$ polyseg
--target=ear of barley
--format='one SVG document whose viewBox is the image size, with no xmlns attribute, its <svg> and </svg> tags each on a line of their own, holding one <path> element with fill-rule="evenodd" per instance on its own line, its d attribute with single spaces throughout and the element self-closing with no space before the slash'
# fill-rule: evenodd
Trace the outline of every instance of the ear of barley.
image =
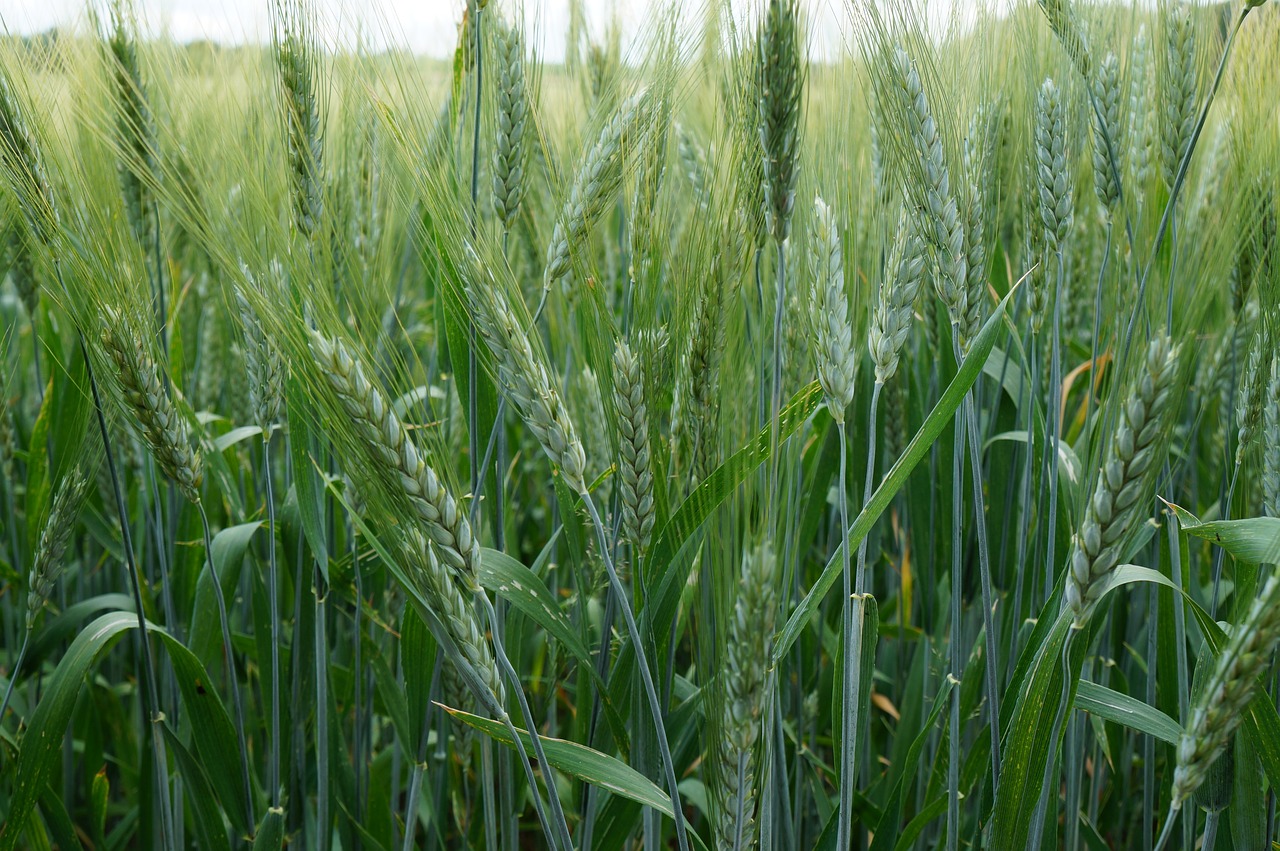
<svg viewBox="0 0 1280 851">
<path fill-rule="evenodd" d="M 706 155 L 695 137 L 682 125 L 676 124 L 677 154 L 682 168 L 690 184 L 695 203 L 703 210 L 706 206 L 707 176 Z"/>
<path fill-rule="evenodd" d="M 800 114 L 804 75 L 798 5 L 795 0 L 770 0 L 757 40 L 758 108 L 760 142 L 763 166 L 764 212 L 767 229 L 778 244 L 785 242 L 789 233 L 799 168 Z"/>
<path fill-rule="evenodd" d="M 1269 517 L 1280 517 L 1280 350 L 1272 352 L 1263 403 L 1264 412 L 1263 439 L 1263 471 L 1262 476 L 1264 504 L 1264 510 Z"/>
<path fill-rule="evenodd" d="M 425 462 L 393 408 L 366 375 L 363 365 L 340 340 L 313 331 L 309 342 L 312 354 L 342 406 L 356 427 L 368 452 L 384 464 L 387 476 L 408 501 L 439 555 L 461 586 L 471 591 L 479 588 L 477 576 L 480 562 L 480 546 L 471 529 L 465 512 L 445 486 L 434 469 Z"/>
<path fill-rule="evenodd" d="M 647 548 L 655 517 L 648 425 L 648 412 L 644 382 L 644 372 L 640 361 L 624 340 L 619 340 L 613 356 L 614 378 L 614 401 L 618 412 L 620 489 L 624 529 L 638 556 Z"/>
<path fill-rule="evenodd" d="M 25 118 L 7 69 L 0 64 L 0 163 L 9 174 L 10 181 L 31 233 L 43 245 L 50 245 L 58 223 L 57 209 L 51 184 L 32 131 Z"/>
<path fill-rule="evenodd" d="M 620 188 L 623 176 L 623 161 L 629 141 L 633 138 L 644 114 L 645 94 L 641 92 L 633 96 L 621 105 L 601 131 L 594 144 L 585 157 L 571 187 L 569 195 L 554 226 L 553 235 L 547 250 L 544 274 L 544 292 L 549 290 L 569 273 L 571 261 L 571 252 L 585 237 L 592 222 L 599 218 L 608 203 Z"/>
<path fill-rule="evenodd" d="M 262 428 L 264 437 L 268 436 L 272 425 L 278 420 L 282 406 L 284 378 L 284 365 L 278 350 L 268 340 L 257 313 L 247 297 L 243 287 L 252 285 L 253 278 L 245 266 L 242 270 L 248 283 L 235 285 L 234 293 L 245 339 L 244 358 L 249 385 L 248 389 L 251 415 L 255 424 Z"/>
<path fill-rule="evenodd" d="M 810 241 L 809 274 L 811 283 L 810 314 L 815 359 L 820 383 L 833 419 L 838 423 L 843 423 L 846 410 L 854 395 L 858 360 L 852 341 L 852 329 L 844 280 L 841 244 L 837 223 L 830 207 L 820 198 L 815 198 L 813 233 Z"/>
<path fill-rule="evenodd" d="M 964 230 L 956 200 L 951 190 L 949 172 L 940 135 L 921 81 L 919 72 L 904 49 L 897 47 L 892 56 L 895 95 L 899 99 L 924 180 L 924 199 L 929 225 L 924 231 L 935 254 L 939 273 L 934 279 L 934 286 L 947 309 L 951 323 L 958 326 L 967 312 L 968 273 Z"/>
<path fill-rule="evenodd" d="M 1044 245 L 1044 229 L 1039 210 L 1038 188 L 1035 199 L 1029 203 L 1023 217 L 1023 264 L 1026 272 L 1027 304 L 1030 315 L 1032 334 L 1039 335 L 1048 310 L 1050 297 Z M 1033 174 L 1028 176 L 1034 181 L 1038 181 L 1038 168 L 1033 168 Z"/>
<path fill-rule="evenodd" d="M 112 7 L 112 31 L 108 40 L 108 48 L 114 60 L 112 69 L 113 91 L 116 103 L 116 140 L 123 154 L 117 166 L 118 175 L 128 217 L 135 234 L 143 244 L 149 243 L 151 227 L 151 198 L 150 181 L 157 170 L 158 147 L 150 108 L 144 91 L 133 20 L 126 20 L 124 8 L 118 3 Z"/>
<path fill-rule="evenodd" d="M 1256 333 L 1243 366 L 1235 403 L 1235 412 L 1237 428 L 1237 439 L 1235 462 L 1237 468 L 1241 467 L 1262 423 L 1267 376 L 1262 372 L 1265 342 L 1263 333 Z"/>
<path fill-rule="evenodd" d="M 1230 742 L 1259 684 L 1259 679 L 1270 665 L 1272 652 L 1280 635 L 1280 577 L 1272 576 L 1251 604 L 1245 618 L 1231 630 L 1229 641 L 1216 660 L 1212 672 L 1192 710 L 1191 716 L 1179 742 L 1177 766 L 1173 774 L 1172 807 L 1178 809 L 1203 783 L 1212 765 Z"/>
<path fill-rule="evenodd" d="M 732 619 L 729 623 L 722 674 L 723 690 L 719 752 L 719 776 L 721 788 L 717 826 L 717 848 L 755 849 L 758 845 L 756 814 L 759 793 L 757 779 L 759 764 L 757 749 L 763 734 L 762 727 L 776 607 L 776 560 L 771 546 L 767 542 L 744 554 Z"/>
<path fill-rule="evenodd" d="M 473 306 L 478 329 L 497 361 L 499 383 L 507 393 L 551 461 L 559 467 L 567 485 L 577 493 L 585 492 L 585 453 L 559 392 L 542 360 L 535 355 L 527 335 L 495 283 L 485 286 L 468 286 L 467 291 Z"/>
<path fill-rule="evenodd" d="M 872 314 L 869 332 L 869 348 L 875 368 L 875 379 L 878 384 L 885 384 L 897 371 L 901 352 L 911 327 L 914 304 L 922 288 L 926 258 L 924 244 L 916 229 L 916 222 L 904 209 L 900 217 L 885 267 L 886 272 L 879 288 L 877 303 Z"/>
<path fill-rule="evenodd" d="M 493 170 L 493 184 L 495 212 L 505 232 L 510 230 L 523 199 L 525 191 L 525 150 L 524 139 L 528 113 L 528 98 L 525 79 L 523 38 L 518 25 L 501 22 L 496 30 L 494 59 L 498 64 L 497 107 L 497 123 Z"/>
<path fill-rule="evenodd" d="M 1148 90 L 1148 67 L 1149 43 L 1145 24 L 1139 26 L 1130 54 L 1128 71 L 1130 80 L 1129 107 L 1129 131 L 1130 172 L 1140 201 L 1143 190 L 1150 178 L 1152 141 L 1151 136 Z"/>
<path fill-rule="evenodd" d="M 605 412 L 598 377 L 590 367 L 584 367 L 579 380 L 581 412 L 583 424 L 584 445 L 587 461 L 587 477 L 592 480 L 597 479 L 611 466 L 612 450 L 605 424 Z M 603 502 L 607 502 L 607 490 L 604 490 L 601 498 Z"/>
<path fill-rule="evenodd" d="M 1073 537 L 1064 603 L 1073 612 L 1077 626 L 1083 626 L 1094 603 L 1106 589 L 1108 578 L 1119 562 L 1127 538 L 1147 510 L 1151 479 L 1166 448 L 1164 444 L 1174 406 L 1179 349 L 1167 336 L 1157 336 L 1148 347 L 1141 368 L 1123 400 L 1116 428 L 1108 448 L 1106 457 L 1078 533 Z"/>
<path fill-rule="evenodd" d="M 275 52 L 284 105 L 295 227 L 305 237 L 311 240 L 319 226 L 323 212 L 321 124 L 314 80 L 315 62 L 314 52 L 303 27 L 303 9 L 291 2 L 280 6 Z"/>
<path fill-rule="evenodd" d="M 1115 53 L 1108 53 L 1099 66 L 1097 75 L 1092 84 L 1100 116 L 1096 114 L 1092 117 L 1093 138 L 1092 161 L 1095 193 L 1107 216 L 1112 214 L 1119 199 L 1120 189 L 1108 152 L 1108 146 L 1118 160 L 1122 157 L 1125 145 L 1121 132 L 1120 109 L 1120 76 L 1119 61 Z"/>
<path fill-rule="evenodd" d="M 88 489 L 88 476 L 81 465 L 77 465 L 64 477 L 53 499 L 28 579 L 27 611 L 25 624 L 28 631 L 34 629 L 36 619 L 51 593 L 62 572 L 64 555 L 81 506 Z"/>
<path fill-rule="evenodd" d="M 1077 69 L 1086 80 L 1090 78 L 1091 62 L 1089 48 L 1081 25 L 1073 10 L 1069 0 L 1039 0 L 1039 4 L 1050 27 Z"/>
<path fill-rule="evenodd" d="M 1044 81 L 1037 98 L 1035 136 L 1035 142 L 1040 214 L 1049 251 L 1061 251 L 1073 214 L 1071 181 L 1065 135 L 1065 111 L 1058 88 L 1051 78 Z"/>
<path fill-rule="evenodd" d="M 1171 5 L 1165 22 L 1166 32 L 1164 80 L 1167 86 L 1162 94 L 1160 138 L 1162 176 L 1166 187 L 1172 187 L 1175 176 L 1190 144 L 1196 120 L 1196 99 L 1197 95 L 1195 26 L 1187 6 L 1179 1 Z"/>
<path fill-rule="evenodd" d="M 718 270 L 708 277 L 704 294 L 700 297 L 696 321 L 687 352 L 683 386 L 687 396 L 687 410 L 682 406 L 680 413 L 687 432 L 689 459 L 690 487 L 696 486 L 713 470 L 718 453 L 719 427 L 721 355 L 723 347 L 723 282 L 718 279 Z"/>
<path fill-rule="evenodd" d="M 161 382 L 158 366 L 143 341 L 145 337 L 137 329 L 140 323 L 130 321 L 118 311 L 108 306 L 104 308 L 101 326 L 101 340 L 114 365 L 129 408 L 140 426 L 142 437 L 163 473 L 177 485 L 187 499 L 193 503 L 200 503 L 199 489 L 203 481 L 202 459 L 198 451 L 192 448 L 189 424 L 179 413 Z"/>
</svg>

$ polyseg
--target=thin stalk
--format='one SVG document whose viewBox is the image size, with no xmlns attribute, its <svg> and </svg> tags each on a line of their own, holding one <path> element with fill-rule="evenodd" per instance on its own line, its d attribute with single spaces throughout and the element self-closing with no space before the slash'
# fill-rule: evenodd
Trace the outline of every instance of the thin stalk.
<svg viewBox="0 0 1280 851">
<path fill-rule="evenodd" d="M 491 600 L 485 592 L 475 594 L 485 612 L 491 626 L 494 649 L 497 660 L 514 693 L 521 708 L 538 764 L 544 778 L 554 822 L 548 821 L 543 810 L 535 779 L 521 740 L 511 731 L 530 785 L 530 791 L 550 842 L 553 828 L 556 835 L 556 843 L 568 851 L 574 847 L 554 780 L 555 776 L 544 752 L 536 722 L 518 674 L 510 663 L 499 635 L 498 617 Z M 509 718 L 504 711 L 504 720 L 510 727 Z"/>
<path fill-rule="evenodd" d="M 352 671 L 354 715 L 352 760 L 353 764 L 355 801 L 353 807 L 357 824 L 363 823 L 365 758 L 364 749 L 364 734 L 367 727 L 364 697 L 366 674 L 362 659 L 363 640 L 362 615 L 364 592 L 356 540 L 352 531 L 354 524 L 348 523 L 347 530 L 354 582 L 355 602 L 353 617 L 353 667 Z M 354 851 L 361 851 L 361 834 L 357 831 L 353 837 Z"/>
<path fill-rule="evenodd" d="M 229 684 L 235 713 L 235 723 L 242 783 L 245 796 L 247 824 L 256 824 L 253 809 L 253 798 L 248 763 L 243 704 L 238 681 L 225 598 L 213 561 L 212 537 L 208 518 L 202 502 L 197 500 L 196 504 L 201 518 L 206 552 L 206 563 L 211 579 L 218 611 Z"/>
<path fill-rule="evenodd" d="M 479 0 L 472 0 L 471 9 L 475 26 L 475 85 L 470 192 L 471 207 L 470 228 L 473 243 L 478 229 L 478 192 L 483 69 L 482 13 Z M 479 441 L 477 328 L 473 317 L 469 320 L 468 337 L 468 397 L 470 484 L 472 494 L 479 493 L 482 467 L 479 462 Z"/>
<path fill-rule="evenodd" d="M 27 628 L 24 632 L 24 637 L 15 662 L 10 670 L 9 679 L 4 696 L 0 703 L 0 721 L 2 721 L 13 692 L 14 686 L 28 650 L 32 630 Z"/>
<path fill-rule="evenodd" d="M 430 738 L 428 734 L 429 722 L 433 705 L 429 700 L 424 709 L 421 732 L 411 774 L 408 794 L 403 822 L 405 829 L 401 851 L 413 851 L 417 820 L 416 816 L 417 802 L 421 793 L 421 788 L 427 764 L 428 750 Z M 435 694 L 438 688 L 442 664 L 442 654 L 437 654 L 428 694 Z M 398 772 L 393 772 L 394 777 Z"/>
<path fill-rule="evenodd" d="M 991 743 L 993 795 L 999 784 L 999 768 L 1001 763 L 1000 698 L 998 679 L 998 627 L 994 617 L 994 597 L 991 578 L 990 559 L 983 494 L 983 483 L 977 414 L 972 391 L 966 395 L 963 405 L 968 421 L 969 450 L 975 515 L 975 531 L 978 544 L 980 581 L 983 604 L 982 614 L 986 654 L 985 675 Z"/>
<path fill-rule="evenodd" d="M 1162 851 L 1168 840 L 1172 834 L 1172 828 L 1177 819 L 1179 809 L 1171 807 L 1164 826 L 1154 847 L 1154 851 Z"/>
<path fill-rule="evenodd" d="M 316 758 L 317 780 L 316 827 L 318 848 L 327 850 L 332 844 L 329 802 L 330 785 L 329 768 L 329 700 L 327 632 L 326 608 L 328 589 L 317 563 L 313 570 L 314 628 L 315 652 L 314 656 L 316 705 Z"/>
<path fill-rule="evenodd" d="M 1045 571 L 1046 597 L 1054 588 L 1056 570 L 1055 559 L 1058 495 L 1058 480 L 1061 452 L 1061 341 L 1060 320 L 1064 272 L 1064 259 L 1060 247 L 1057 253 L 1058 274 L 1053 303 L 1050 376 L 1048 422 L 1050 441 L 1045 448 L 1049 452 L 1048 465 L 1048 477 L 1049 501 L 1047 525 Z"/>
<path fill-rule="evenodd" d="M 1200 847 L 1205 851 L 1213 851 L 1216 844 L 1216 838 L 1220 821 L 1220 811 L 1212 810 L 1206 814 L 1206 818 L 1202 840 Z"/>
<path fill-rule="evenodd" d="M 782 362 L 781 355 L 782 331 L 785 303 L 786 268 L 785 263 L 785 242 L 777 241 L 776 299 L 773 329 L 773 368 L 770 425 L 770 474 L 768 491 L 770 528 L 776 532 L 777 519 L 780 508 L 777 490 L 779 473 L 778 442 L 777 428 L 781 404 L 782 380 Z"/>
<path fill-rule="evenodd" d="M 263 441 L 263 462 L 267 512 L 269 525 L 268 552 L 268 579 L 267 584 L 271 637 L 271 740 L 268 769 L 271 807 L 279 807 L 281 795 L 280 785 L 281 717 L 280 709 L 281 693 L 281 669 L 280 650 L 282 635 L 279 601 L 279 581 L 276 551 L 276 518 L 270 452 L 272 432 L 268 431 Z"/>
<path fill-rule="evenodd" d="M 1094 318 L 1091 342 L 1091 361 L 1087 400 L 1085 427 L 1087 430 L 1092 420 L 1095 390 L 1099 369 L 1098 358 L 1100 329 L 1103 295 L 1103 286 L 1111 250 L 1113 227 L 1112 218 L 1108 214 L 1106 226 L 1106 237 L 1104 254 L 1100 268 L 1095 291 Z"/>
<path fill-rule="evenodd" d="M 159 794 L 160 828 L 161 845 L 174 850 L 174 836 L 168 792 L 168 767 L 164 737 L 160 727 L 163 719 L 141 592 L 141 580 L 134 554 L 126 504 L 116 466 L 99 390 L 82 333 L 77 336 L 90 387 L 100 436 L 103 443 L 105 459 L 119 518 L 126 563 L 139 629 L 139 644 L 142 657 L 142 678 L 145 684 L 145 710 L 151 718 L 152 748 Z M 60 266 L 56 272 L 61 285 L 62 281 Z"/>
<path fill-rule="evenodd" d="M 849 848 L 852 840 L 853 798 L 858 762 L 855 747 L 857 732 L 857 693 L 859 682 L 860 645 L 861 631 L 854 622 L 853 597 L 863 588 L 866 543 L 865 536 L 859 546 L 856 582 L 850 564 L 847 483 L 847 437 L 845 424 L 842 419 L 837 422 L 837 432 L 840 443 L 840 476 L 837 491 L 842 539 L 841 549 L 843 582 L 842 615 L 843 639 L 843 710 L 841 720 L 842 742 L 840 772 L 840 799 L 837 848 Z M 869 465 L 874 465 L 875 413 L 880 387 L 878 382 L 874 387 L 870 409 Z M 872 482 L 872 466 L 868 466 L 864 496 L 864 504 Z"/>
<path fill-rule="evenodd" d="M 494 787 L 495 775 L 493 761 L 492 741 L 487 737 L 483 737 L 480 742 L 481 748 L 481 775 L 484 791 L 482 804 L 485 824 L 486 851 L 497 851 L 498 845 L 496 803 L 494 797 Z"/>
<path fill-rule="evenodd" d="M 689 845 L 675 772 L 674 764 L 670 750 L 660 704 L 647 659 L 647 654 L 640 639 L 640 632 L 609 552 L 607 533 L 589 492 L 584 488 L 580 495 L 595 526 L 603 560 L 607 571 L 612 592 L 616 597 L 625 621 L 645 690 L 665 771 L 669 794 L 672 802 L 677 838 L 681 851 L 689 851 Z"/>
<path fill-rule="evenodd" d="M 958 681 L 962 679 L 964 660 L 961 648 L 962 632 L 961 607 L 962 583 L 963 465 L 965 418 L 958 410 L 954 422 L 952 501 L 952 572 L 950 584 L 950 664 L 952 676 Z M 959 689 L 953 689 L 950 708 L 947 775 L 948 789 L 947 850 L 954 851 L 959 847 L 959 797 L 960 771 L 962 759 Z"/>
<path fill-rule="evenodd" d="M 878 403 L 883 385 L 877 381 L 873 387 L 868 416 L 867 463 L 864 480 L 863 505 L 870 501 L 874 484 L 878 435 L 877 422 Z M 844 423 L 839 425 L 842 457 L 841 485 L 839 493 L 842 501 L 841 512 L 841 527 L 844 534 L 845 560 L 846 575 L 848 571 L 848 525 L 843 458 L 845 451 Z M 861 593 L 867 589 L 866 564 L 868 536 L 864 536 L 859 544 L 855 582 L 851 593 Z"/>
</svg>

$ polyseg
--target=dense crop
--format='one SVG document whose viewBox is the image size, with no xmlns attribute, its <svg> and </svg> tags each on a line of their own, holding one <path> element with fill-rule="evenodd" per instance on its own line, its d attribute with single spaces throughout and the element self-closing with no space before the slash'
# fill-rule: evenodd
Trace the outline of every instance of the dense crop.
<svg viewBox="0 0 1280 851">
<path fill-rule="evenodd" d="M 82 32 L 0 42 L 0 527 L 0 848 L 711 848 L 1267 848 L 1280 839 L 1280 669 L 1280 250 L 1275 203 L 1280 187 L 1280 17 L 1273 3 L 1125 7 L 1052 0 L 942 32 L 908 4 L 848 3 L 843 52 L 818 55 L 798 0 L 677 5 L 648 21 L 634 47 L 589 42 L 575 2 L 564 64 L 540 60 L 513 4 L 472 0 L 452 64 L 318 41 L 317 10 L 301 0 L 275 0 L 269 47 L 220 48 L 140 39 L 133 6 L 120 0 Z"/>
</svg>

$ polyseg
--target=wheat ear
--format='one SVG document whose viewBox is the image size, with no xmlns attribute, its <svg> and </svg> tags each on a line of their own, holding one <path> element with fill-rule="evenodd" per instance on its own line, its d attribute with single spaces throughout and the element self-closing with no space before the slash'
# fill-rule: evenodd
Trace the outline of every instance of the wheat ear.
<svg viewBox="0 0 1280 851">
<path fill-rule="evenodd" d="M 653 495 L 653 475 L 651 464 L 644 373 L 641 363 L 624 340 L 619 340 L 613 356 L 614 378 L 614 402 L 618 413 L 620 488 L 624 528 L 639 557 L 647 547 L 655 518 Z"/>
<path fill-rule="evenodd" d="M 1163 442 L 1173 410 L 1179 351 L 1167 336 L 1159 336 L 1149 345 L 1142 367 L 1121 406 L 1119 420 L 1079 532 L 1073 537 L 1064 603 L 1072 611 L 1077 625 L 1083 626 L 1093 605 L 1106 589 L 1108 577 L 1120 561 L 1127 538 L 1146 510 L 1151 478 L 1166 447 Z"/>
<path fill-rule="evenodd" d="M 404 494 L 439 555 L 462 586 L 473 591 L 479 588 L 477 576 L 480 562 L 480 544 L 474 536 L 466 515 L 433 468 L 425 462 L 393 408 L 366 375 L 362 362 L 355 358 L 342 341 L 313 331 L 310 340 L 312 354 L 343 407 L 356 426 L 367 450 L 382 460 L 400 492 Z"/>
</svg>

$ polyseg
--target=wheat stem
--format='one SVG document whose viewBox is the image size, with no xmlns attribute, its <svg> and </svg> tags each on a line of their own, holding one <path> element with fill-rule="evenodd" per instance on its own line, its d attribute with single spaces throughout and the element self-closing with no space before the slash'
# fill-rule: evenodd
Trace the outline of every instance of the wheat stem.
<svg viewBox="0 0 1280 851">
<path fill-rule="evenodd" d="M 636 661 L 645 691 L 666 776 L 668 791 L 672 802 L 677 838 L 681 851 L 689 851 L 689 844 L 673 760 L 669 746 L 663 716 L 639 630 L 629 603 L 626 592 L 617 575 L 609 550 L 606 531 L 590 494 L 584 486 L 579 492 L 595 527 L 602 557 L 612 592 L 622 613 L 636 657 Z"/>
</svg>

